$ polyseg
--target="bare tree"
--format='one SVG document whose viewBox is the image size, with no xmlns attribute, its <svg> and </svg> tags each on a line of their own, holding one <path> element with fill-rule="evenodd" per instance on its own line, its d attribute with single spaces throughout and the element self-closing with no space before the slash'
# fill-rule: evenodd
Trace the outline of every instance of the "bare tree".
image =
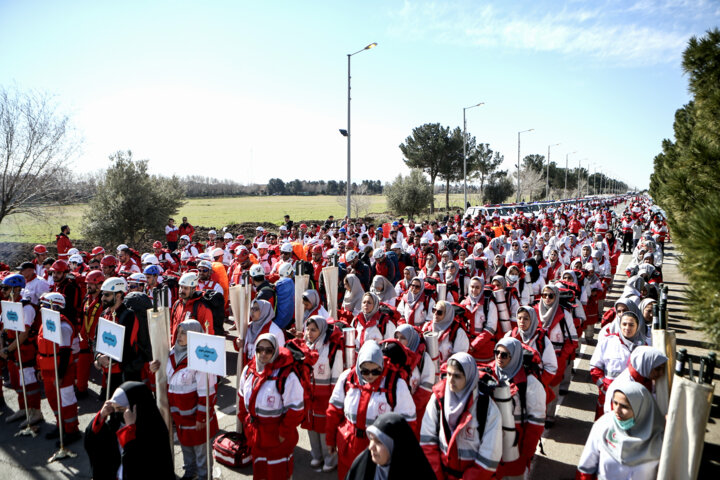
<svg viewBox="0 0 720 480">
<path fill-rule="evenodd" d="M 359 218 L 368 213 L 372 200 L 368 193 L 368 186 L 365 184 L 361 184 L 355 189 L 355 193 L 351 195 L 350 200 L 351 213 L 354 218 Z M 346 196 L 339 196 L 336 198 L 338 205 L 345 207 L 346 205 Z"/>
<path fill-rule="evenodd" d="M 43 204 L 54 203 L 62 186 L 58 180 L 66 169 L 68 161 L 79 146 L 79 142 L 71 130 L 68 117 L 58 113 L 55 104 L 48 95 L 35 92 L 21 92 L 0 87 L 0 157 L 1 161 L 0 196 L 0 224 L 8 215 L 20 213 L 33 213 Z"/>
<path fill-rule="evenodd" d="M 526 201 L 532 201 L 541 194 L 545 186 L 545 177 L 539 172 L 532 168 L 525 168 L 520 171 L 520 198 Z M 517 171 L 513 173 L 517 183 Z"/>
</svg>

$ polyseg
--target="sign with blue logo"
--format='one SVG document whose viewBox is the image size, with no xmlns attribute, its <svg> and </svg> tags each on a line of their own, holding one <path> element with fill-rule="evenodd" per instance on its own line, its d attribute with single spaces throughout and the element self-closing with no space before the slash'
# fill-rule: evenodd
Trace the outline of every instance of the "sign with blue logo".
<svg viewBox="0 0 720 480">
<path fill-rule="evenodd" d="M 23 307 L 21 303 L 2 300 L 2 316 L 3 328 L 7 330 L 20 331 L 25 331 Z"/>
<path fill-rule="evenodd" d="M 187 337 L 188 368 L 198 371 L 216 375 L 225 376 L 226 372 L 225 338 L 222 336 L 209 335 L 196 332 L 188 332 Z"/>
<path fill-rule="evenodd" d="M 62 336 L 61 325 L 60 312 L 46 308 L 41 308 L 43 334 L 43 338 L 59 345 L 62 345 Z"/>
<path fill-rule="evenodd" d="M 113 322 L 103 318 L 99 319 L 96 341 L 96 352 L 106 355 L 118 362 L 122 362 L 124 344 L 125 326 Z"/>
</svg>

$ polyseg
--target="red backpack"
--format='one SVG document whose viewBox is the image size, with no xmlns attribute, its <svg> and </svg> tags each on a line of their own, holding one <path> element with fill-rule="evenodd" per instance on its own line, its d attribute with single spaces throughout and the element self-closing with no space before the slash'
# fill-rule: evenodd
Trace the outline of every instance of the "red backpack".
<svg viewBox="0 0 720 480">
<path fill-rule="evenodd" d="M 326 328 L 324 343 L 329 344 L 329 349 L 328 356 L 330 369 L 332 370 L 336 355 L 338 351 L 343 352 L 343 365 L 345 365 L 345 341 L 343 331 L 344 328 L 348 328 L 348 326 L 345 322 L 338 320 L 332 320 L 330 317 L 327 322 L 327 330 Z"/>
<path fill-rule="evenodd" d="M 289 350 L 293 358 L 293 362 L 280 368 L 277 374 L 273 379 L 276 380 L 276 386 L 280 396 L 284 395 L 286 384 L 290 373 L 295 373 L 301 383 L 303 390 L 303 408 L 304 416 L 306 416 L 312 403 L 313 386 L 313 367 L 318 359 L 318 352 L 309 348 L 305 343 L 303 339 L 294 338 L 284 345 Z"/>
</svg>

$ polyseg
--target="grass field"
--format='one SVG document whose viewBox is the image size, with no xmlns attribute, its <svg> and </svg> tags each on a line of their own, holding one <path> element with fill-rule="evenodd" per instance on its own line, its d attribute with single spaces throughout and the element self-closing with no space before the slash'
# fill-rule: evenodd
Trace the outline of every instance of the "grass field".
<svg viewBox="0 0 720 480">
<path fill-rule="evenodd" d="M 284 214 L 289 214 L 293 220 L 324 220 L 331 214 L 337 218 L 345 216 L 345 198 L 334 196 L 271 196 L 269 197 L 239 197 L 197 198 L 189 199 L 174 218 L 179 225 L 182 216 L 187 216 L 190 224 L 217 228 L 221 228 L 226 225 L 247 222 L 267 222 L 277 224 L 282 223 Z M 0 225 L 0 242 L 48 243 L 54 241 L 61 225 L 68 224 L 71 229 L 71 238 L 81 238 L 81 228 L 82 218 L 87 208 L 86 203 L 60 207 L 44 207 L 35 215 L 22 214 L 9 216 Z M 370 196 L 371 202 L 367 213 L 376 214 L 386 212 L 387 208 L 384 195 Z M 451 194 L 450 199 L 451 205 L 460 206 L 462 202 L 462 194 Z M 436 195 L 436 208 L 444 207 L 445 195 Z"/>
</svg>

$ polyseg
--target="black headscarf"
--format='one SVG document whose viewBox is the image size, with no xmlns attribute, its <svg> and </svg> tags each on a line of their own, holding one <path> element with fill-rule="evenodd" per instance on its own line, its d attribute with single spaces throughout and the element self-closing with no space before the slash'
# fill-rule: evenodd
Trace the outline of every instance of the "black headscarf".
<svg viewBox="0 0 720 480">
<path fill-rule="evenodd" d="M 526 272 L 528 266 L 532 267 L 530 272 L 530 283 L 535 283 L 539 279 L 540 275 L 540 271 L 538 267 L 537 262 L 534 257 L 530 257 L 525 259 L 524 263 Z"/>
<path fill-rule="evenodd" d="M 397 413 L 387 413 L 379 416 L 367 431 L 371 434 L 374 429 L 382 433 L 377 436 L 382 443 L 384 437 L 388 437 L 392 443 L 390 460 L 386 479 L 391 480 L 404 479 L 430 479 L 436 477 L 412 430 L 405 419 Z M 347 475 L 345 480 L 375 480 L 377 466 L 372 460 L 369 450 L 365 449 L 354 461 Z"/>
</svg>

